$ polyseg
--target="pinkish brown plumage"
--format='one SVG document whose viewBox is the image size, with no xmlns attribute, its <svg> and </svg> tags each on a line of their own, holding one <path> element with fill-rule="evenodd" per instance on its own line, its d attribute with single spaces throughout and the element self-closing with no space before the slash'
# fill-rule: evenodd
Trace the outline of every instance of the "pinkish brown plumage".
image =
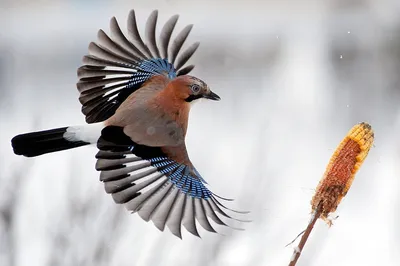
<svg viewBox="0 0 400 266">
<path fill-rule="evenodd" d="M 191 233 L 198 236 L 195 220 L 207 231 L 215 232 L 208 219 L 209 218 L 219 225 L 227 225 L 216 214 L 231 218 L 223 209 L 227 209 L 205 185 L 206 183 L 189 159 L 185 143 L 191 102 L 201 98 L 220 100 L 219 96 L 212 92 L 206 83 L 197 78 L 187 75 L 194 67 L 193 65 L 184 66 L 197 49 L 200 43 L 195 43 L 182 51 L 182 46 L 192 29 L 192 25 L 186 26 L 169 44 L 178 16 L 171 17 L 164 26 L 160 35 L 159 45 L 156 44 L 156 31 L 157 11 L 152 12 L 146 23 L 146 38 L 144 43 L 138 32 L 135 13 L 132 9 L 128 17 L 128 37 L 123 34 L 116 19 L 112 18 L 110 22 L 111 36 L 100 30 L 98 34 L 98 41 L 89 44 L 89 55 L 84 56 L 83 65 L 78 70 L 79 81 L 77 85 L 83 112 L 89 125 L 60 128 L 18 135 L 11 140 L 15 154 L 31 157 L 96 143 L 98 148 L 96 168 L 100 172 L 100 180 L 105 184 L 105 191 L 111 195 L 116 203 L 124 204 L 129 211 L 136 212 L 146 221 L 152 220 L 156 227 L 163 231 L 166 225 L 174 235 L 181 237 L 181 224 Z"/>
</svg>

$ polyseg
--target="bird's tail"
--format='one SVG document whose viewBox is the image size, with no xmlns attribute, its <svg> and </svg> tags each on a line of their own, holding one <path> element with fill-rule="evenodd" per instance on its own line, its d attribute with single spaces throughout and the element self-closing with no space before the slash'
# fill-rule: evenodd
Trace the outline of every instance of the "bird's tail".
<svg viewBox="0 0 400 266">
<path fill-rule="evenodd" d="M 104 127 L 103 122 L 81 126 L 65 127 L 47 130 L 22 134 L 15 136 L 11 141 L 13 149 L 15 154 L 29 157 L 33 157 L 48 153 L 50 153 L 65 150 L 96 143 L 101 134 L 101 131 Z"/>
</svg>

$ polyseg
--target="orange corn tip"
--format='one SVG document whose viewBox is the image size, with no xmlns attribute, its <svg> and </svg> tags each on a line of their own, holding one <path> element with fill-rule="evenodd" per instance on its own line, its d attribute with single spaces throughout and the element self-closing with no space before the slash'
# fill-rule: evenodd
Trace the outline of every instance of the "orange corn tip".
<svg viewBox="0 0 400 266">
<path fill-rule="evenodd" d="M 320 212 L 320 217 L 331 225 L 332 223 L 328 216 L 330 213 L 335 212 L 339 204 L 348 191 L 354 179 L 356 173 L 364 161 L 374 141 L 374 134 L 370 125 L 364 122 L 356 125 L 351 129 L 339 145 L 332 156 L 322 179 L 317 187 L 316 192 L 311 202 L 313 212 L 315 213 Z"/>
</svg>

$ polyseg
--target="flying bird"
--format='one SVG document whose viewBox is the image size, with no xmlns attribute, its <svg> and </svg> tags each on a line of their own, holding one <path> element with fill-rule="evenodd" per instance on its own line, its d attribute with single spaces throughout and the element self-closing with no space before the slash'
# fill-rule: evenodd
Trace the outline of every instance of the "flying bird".
<svg viewBox="0 0 400 266">
<path fill-rule="evenodd" d="M 137 212 L 144 221 L 152 220 L 155 226 L 163 232 L 166 225 L 174 235 L 181 238 L 181 224 L 193 235 L 199 236 L 195 220 L 207 231 L 216 232 L 209 219 L 219 225 L 228 226 L 222 217 L 242 221 L 231 216 L 226 212 L 248 213 L 231 210 L 221 203 L 226 199 L 218 196 L 208 189 L 206 182 L 189 159 L 185 143 L 191 104 L 199 99 L 220 100 L 219 96 L 211 90 L 205 82 L 189 74 L 195 65 L 185 65 L 199 47 L 199 41 L 182 50 L 193 25 L 187 25 L 173 38 L 171 38 L 179 16 L 174 14 L 164 25 L 156 42 L 157 10 L 153 11 L 148 18 L 145 27 L 145 39 L 139 33 L 134 10 L 130 10 L 127 23 L 127 34 L 123 33 L 115 17 L 110 18 L 110 35 L 101 30 L 98 31 L 97 42 L 91 42 L 88 48 L 89 54 L 83 57 L 83 65 L 77 69 L 79 98 L 87 124 L 80 126 L 71 126 L 17 135 L 11 141 L 15 154 L 32 157 L 93 144 L 98 147 L 96 170 L 100 171 L 100 181 L 104 182 L 105 192 L 111 194 L 116 204 L 122 204 L 133 213 Z"/>
</svg>

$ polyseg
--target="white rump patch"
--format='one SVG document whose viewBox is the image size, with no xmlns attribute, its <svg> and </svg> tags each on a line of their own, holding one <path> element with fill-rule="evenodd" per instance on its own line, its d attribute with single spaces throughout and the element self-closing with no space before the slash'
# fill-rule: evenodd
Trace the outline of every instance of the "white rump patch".
<svg viewBox="0 0 400 266">
<path fill-rule="evenodd" d="M 97 142 L 101 135 L 101 130 L 105 127 L 103 122 L 99 122 L 101 123 L 97 123 L 80 126 L 76 126 L 68 127 L 66 132 L 64 133 L 63 137 L 67 140 L 73 142 L 78 141 L 82 141 L 90 143 L 97 143 Z"/>
</svg>

